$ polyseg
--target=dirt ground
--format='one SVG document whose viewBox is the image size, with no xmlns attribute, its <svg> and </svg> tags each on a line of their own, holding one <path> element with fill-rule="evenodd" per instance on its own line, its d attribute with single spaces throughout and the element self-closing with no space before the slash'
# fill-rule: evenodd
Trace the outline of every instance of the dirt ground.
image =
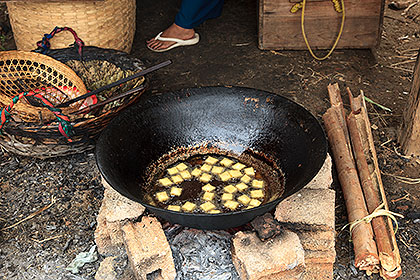
<svg viewBox="0 0 420 280">
<path fill-rule="evenodd" d="M 152 53 L 146 49 L 144 42 L 168 26 L 177 12 L 180 1 L 145 0 L 138 1 L 137 28 L 132 54 L 150 64 L 169 59 L 174 61 L 173 65 L 159 71 L 152 77 L 151 88 L 152 92 L 163 92 L 188 87 L 220 85 L 232 85 L 256 88 L 280 94 L 301 104 L 320 118 L 329 106 L 326 88 L 329 83 L 338 82 L 342 88 L 349 86 L 355 94 L 363 90 L 367 96 L 392 110 L 388 112 L 368 103 L 381 170 L 386 174 L 383 178 L 391 210 L 405 215 L 399 221 L 398 242 L 402 257 L 403 275 L 400 279 L 420 279 L 420 247 L 419 232 L 420 217 L 418 184 L 406 184 L 396 179 L 393 175 L 415 178 L 420 178 L 419 164 L 402 156 L 398 151 L 397 135 L 402 113 L 407 102 L 413 67 L 420 41 L 420 32 L 415 10 L 409 12 L 410 17 L 403 16 L 401 11 L 394 11 L 386 8 L 381 45 L 376 50 L 337 50 L 328 61 L 319 62 L 312 59 L 307 51 L 260 51 L 257 47 L 257 0 L 226 0 L 223 13 L 220 18 L 206 22 L 196 29 L 201 34 L 201 41 L 197 46 L 175 49 L 167 53 Z M 99 262 L 84 266 L 80 274 L 72 274 L 64 269 L 79 252 L 86 251 L 94 244 L 93 237 L 95 222 L 103 192 L 92 152 L 61 158 L 42 160 L 21 157 L 2 151 L 0 155 L 0 228 L 10 226 L 51 203 L 53 197 L 57 201 L 49 208 L 33 218 L 9 229 L 0 230 L 0 279 L 92 279 Z M 347 221 L 343 198 L 339 185 L 335 183 L 337 193 L 336 204 L 337 256 L 335 268 L 335 279 L 378 279 L 357 273 L 352 264 L 353 254 L 347 231 L 340 231 Z M 7 50 L 15 48 L 4 5 L 0 6 L 0 47 Z"/>
</svg>

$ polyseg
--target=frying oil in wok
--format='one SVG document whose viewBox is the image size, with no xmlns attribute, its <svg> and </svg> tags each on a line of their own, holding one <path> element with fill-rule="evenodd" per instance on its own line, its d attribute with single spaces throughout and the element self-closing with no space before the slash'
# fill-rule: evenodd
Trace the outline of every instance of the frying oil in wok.
<svg viewBox="0 0 420 280">
<path fill-rule="evenodd" d="M 267 181 L 259 170 L 232 157 L 216 155 L 215 154 L 193 156 L 183 161 L 179 161 L 167 168 L 158 175 L 154 185 L 153 196 L 154 204 L 159 207 L 174 211 L 213 214 L 244 210 L 259 206 L 268 200 L 267 193 Z"/>
</svg>

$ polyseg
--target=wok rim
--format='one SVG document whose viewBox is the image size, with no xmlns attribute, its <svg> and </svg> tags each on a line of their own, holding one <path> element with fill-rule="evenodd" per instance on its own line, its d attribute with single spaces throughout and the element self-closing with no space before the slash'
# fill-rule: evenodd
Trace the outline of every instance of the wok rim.
<svg viewBox="0 0 420 280">
<path fill-rule="evenodd" d="M 275 96 L 293 104 L 305 110 L 308 114 L 315 122 L 319 128 L 322 135 L 322 149 L 323 159 L 320 164 L 316 169 L 316 173 L 311 177 L 303 181 L 301 188 L 297 189 L 286 196 L 282 196 L 272 201 L 250 209 L 246 209 L 239 211 L 237 211 L 215 214 L 197 213 L 179 212 L 158 207 L 148 204 L 133 196 L 124 194 L 118 189 L 113 187 L 106 175 L 102 170 L 101 165 L 98 160 L 98 155 L 97 148 L 103 140 L 101 136 L 115 120 L 118 116 L 112 120 L 102 132 L 95 146 L 95 161 L 102 176 L 102 177 L 111 188 L 116 191 L 122 196 L 141 204 L 141 205 L 155 213 L 155 211 L 160 212 L 162 211 L 184 217 L 220 217 L 244 214 L 245 213 L 250 213 L 262 208 L 272 209 L 283 200 L 302 190 L 318 174 L 326 160 L 328 152 L 328 142 L 325 130 L 320 121 L 316 118 L 314 114 L 307 109 L 302 105 L 286 97 L 279 94 L 255 88 L 236 86 L 203 86 L 199 87 L 192 87 L 184 88 L 168 92 L 172 93 L 193 90 L 204 88 L 221 88 L 253 90 Z M 149 98 L 142 95 L 139 99 L 137 103 L 130 106 L 119 115 L 125 114 L 127 111 L 131 110 L 141 102 L 143 98 Z M 166 92 L 158 93 L 164 95 Z"/>
</svg>

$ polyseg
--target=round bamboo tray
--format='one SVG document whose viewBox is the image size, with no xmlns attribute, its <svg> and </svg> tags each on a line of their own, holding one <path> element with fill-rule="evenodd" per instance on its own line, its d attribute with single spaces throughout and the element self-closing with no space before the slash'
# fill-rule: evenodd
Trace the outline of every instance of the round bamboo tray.
<svg viewBox="0 0 420 280">
<path fill-rule="evenodd" d="M 75 30 L 84 41 L 87 46 L 95 46 L 103 48 L 120 50 L 129 53 L 131 49 L 134 37 L 136 16 L 136 0 L 116 0 L 94 1 L 73 1 L 51 2 L 47 0 L 44 2 L 35 2 L 27 1 L 7 2 L 8 11 L 15 40 L 18 50 L 24 50 L 29 51 L 36 48 L 36 43 L 42 35 L 51 32 L 55 26 L 68 26 Z M 52 49 L 66 48 L 75 41 L 71 34 L 63 34 L 63 36 L 55 37 L 51 40 Z"/>
</svg>

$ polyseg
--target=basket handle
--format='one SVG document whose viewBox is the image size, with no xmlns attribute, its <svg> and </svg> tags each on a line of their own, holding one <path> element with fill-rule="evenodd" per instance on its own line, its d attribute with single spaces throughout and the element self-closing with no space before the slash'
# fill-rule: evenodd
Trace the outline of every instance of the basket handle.
<svg viewBox="0 0 420 280">
<path fill-rule="evenodd" d="M 72 126 L 68 117 L 62 113 L 61 109 L 55 107 L 45 98 L 41 95 L 41 91 L 46 90 L 43 86 L 40 91 L 39 89 L 32 91 L 23 92 L 13 97 L 9 105 L 0 110 L 0 135 L 2 132 L 2 130 L 7 122 L 8 122 L 11 116 L 10 112 L 15 104 L 20 100 L 25 97 L 32 96 L 41 100 L 42 104 L 53 113 L 54 113 L 58 121 L 58 129 L 61 134 L 71 143 L 70 135 L 72 134 Z"/>
<path fill-rule="evenodd" d="M 47 53 L 51 46 L 50 39 L 54 37 L 57 33 L 59 33 L 63 31 L 67 31 L 71 32 L 75 40 L 74 44 L 73 44 L 77 49 L 80 56 L 82 59 L 82 50 L 85 45 L 85 43 L 79 38 L 77 34 L 72 28 L 66 27 L 60 27 L 56 26 L 51 33 L 48 34 L 44 34 L 44 36 L 41 41 L 39 41 L 36 43 L 38 47 L 35 51 L 40 53 L 45 54 Z"/>
</svg>

